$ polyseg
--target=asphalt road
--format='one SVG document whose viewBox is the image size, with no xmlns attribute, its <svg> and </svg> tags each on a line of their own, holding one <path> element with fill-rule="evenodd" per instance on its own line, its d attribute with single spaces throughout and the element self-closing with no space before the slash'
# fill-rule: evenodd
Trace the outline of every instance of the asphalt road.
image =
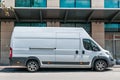
<svg viewBox="0 0 120 80">
<path fill-rule="evenodd" d="M 107 70 L 103 72 L 99 72 L 93 71 L 90 69 L 59 69 L 61 68 L 57 69 L 41 69 L 37 72 L 33 73 L 29 72 L 24 68 L 4 68 L 0 69 L 0 80 L 120 80 L 120 68 L 113 68 L 107 69 Z"/>
</svg>

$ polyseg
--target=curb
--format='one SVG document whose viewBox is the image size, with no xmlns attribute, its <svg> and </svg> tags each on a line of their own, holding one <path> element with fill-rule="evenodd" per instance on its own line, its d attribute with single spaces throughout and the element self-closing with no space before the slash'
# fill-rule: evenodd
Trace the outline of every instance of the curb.
<svg viewBox="0 0 120 80">
<path fill-rule="evenodd" d="M 0 66 L 0 69 L 9 68 L 26 68 L 23 66 Z"/>
<path fill-rule="evenodd" d="M 116 65 L 114 66 L 112 67 L 114 68 L 120 68 L 120 65 Z"/>
</svg>

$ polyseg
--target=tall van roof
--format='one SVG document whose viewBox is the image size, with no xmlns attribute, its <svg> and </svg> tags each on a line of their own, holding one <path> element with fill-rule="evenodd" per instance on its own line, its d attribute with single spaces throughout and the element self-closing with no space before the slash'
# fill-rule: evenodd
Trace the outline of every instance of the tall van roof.
<svg viewBox="0 0 120 80">
<path fill-rule="evenodd" d="M 71 33 L 69 32 L 74 33 L 75 32 L 76 33 L 80 33 L 80 36 L 85 37 L 90 37 L 86 31 L 82 28 L 78 28 L 66 27 L 25 27 L 15 26 L 14 30 L 14 34 L 17 33 L 51 33 L 62 32 L 60 33 L 65 32 L 67 32 Z"/>
</svg>

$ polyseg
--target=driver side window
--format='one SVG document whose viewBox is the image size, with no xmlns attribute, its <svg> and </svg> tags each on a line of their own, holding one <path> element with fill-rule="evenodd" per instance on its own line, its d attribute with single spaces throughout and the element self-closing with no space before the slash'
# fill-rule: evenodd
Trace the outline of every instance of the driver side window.
<svg viewBox="0 0 120 80">
<path fill-rule="evenodd" d="M 86 50 L 95 51 L 100 51 L 99 47 L 92 41 L 89 39 L 83 39 L 83 43 L 84 47 Z"/>
</svg>

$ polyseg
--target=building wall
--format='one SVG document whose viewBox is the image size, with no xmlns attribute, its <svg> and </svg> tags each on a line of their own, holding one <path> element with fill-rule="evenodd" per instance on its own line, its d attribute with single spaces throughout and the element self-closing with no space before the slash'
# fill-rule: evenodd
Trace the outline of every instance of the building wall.
<svg viewBox="0 0 120 80">
<path fill-rule="evenodd" d="M 92 3 L 91 7 L 94 8 L 104 8 L 104 0 L 91 0 L 91 5 Z"/>
<path fill-rule="evenodd" d="M 104 34 L 104 23 L 100 23 L 92 22 L 92 38 L 95 40 L 104 48 L 104 41 L 105 43 L 104 37 L 105 39 Z"/>
<path fill-rule="evenodd" d="M 60 22 L 56 21 L 58 22 L 54 21 L 47 21 L 47 27 L 60 27 Z"/>
<path fill-rule="evenodd" d="M 59 0 L 47 0 L 47 8 L 59 8 Z"/>
<path fill-rule="evenodd" d="M 60 4 L 59 6 L 60 2 L 59 4 L 60 0 L 47 0 L 47 8 L 60 8 Z M 58 22 L 54 21 L 47 21 L 47 27 L 59 27 L 60 26 L 60 22 L 56 21 Z"/>
<path fill-rule="evenodd" d="M 10 42 L 11 34 L 13 30 L 14 26 L 14 22 L 1 22 L 1 53 L 0 60 L 2 64 L 8 64 L 9 62 L 9 54 Z"/>
<path fill-rule="evenodd" d="M 10 6 L 14 7 L 15 5 L 15 0 L 4 0 L 6 7 L 10 7 Z"/>
<path fill-rule="evenodd" d="M 9 64 L 9 47 L 10 49 L 9 45 L 10 47 L 10 42 L 11 34 L 13 30 L 14 26 L 14 22 L 1 22 L 1 43 L 0 47 L 1 45 L 1 50 L 0 55 L 1 53 L 0 58 L 0 63 L 3 64 Z M 15 0 L 4 0 L 4 2 L 5 6 L 8 7 L 12 6 L 13 8 L 15 5 Z M 3 0 L 2 0 L 2 1 L 3 1 Z"/>
<path fill-rule="evenodd" d="M 102 22 L 93 22 L 91 23 L 92 25 L 92 30 L 91 28 L 92 32 L 91 31 L 92 35 L 93 39 L 95 39 L 104 49 L 105 45 L 104 42 L 105 44 L 105 38 L 104 33 L 105 35 L 104 27 L 104 23 Z M 92 3 L 91 8 L 104 8 L 104 0 L 91 0 L 91 5 Z"/>
</svg>

